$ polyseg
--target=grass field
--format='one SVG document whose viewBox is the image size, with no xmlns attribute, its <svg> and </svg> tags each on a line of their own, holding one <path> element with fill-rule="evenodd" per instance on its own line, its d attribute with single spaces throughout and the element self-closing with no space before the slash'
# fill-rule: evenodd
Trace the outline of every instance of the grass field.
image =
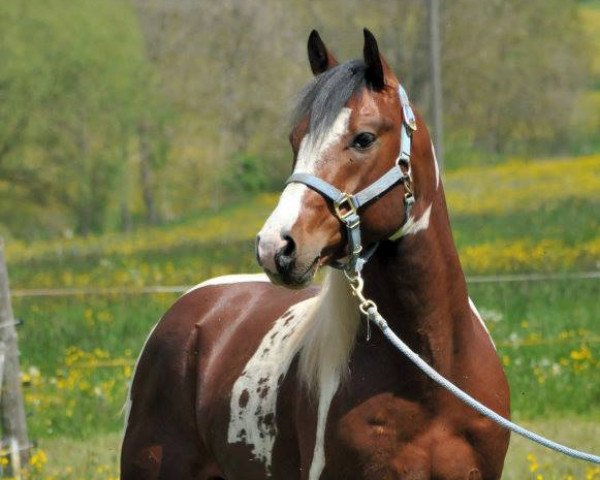
<svg viewBox="0 0 600 480">
<path fill-rule="evenodd" d="M 44 478 L 62 479 L 67 478 L 91 480 L 105 480 L 117 478 L 119 449 L 121 440 L 121 433 L 109 433 L 95 436 L 85 442 L 67 438 L 45 439 L 39 444 L 50 460 L 44 470 Z M 600 468 L 591 466 L 572 460 L 565 460 L 543 448 L 535 446 L 519 437 L 513 436 L 505 464 L 503 480 L 597 480 L 600 476 Z M 578 418 L 566 418 L 547 421 L 528 421 L 524 424 L 529 428 L 555 438 L 559 438 L 567 444 L 593 448 L 600 436 L 600 424 L 584 421 Z M 77 455 L 64 455 L 64 451 L 77 452 Z"/>
<path fill-rule="evenodd" d="M 68 438 L 44 439 L 40 445 L 50 461 L 44 468 L 44 478 L 82 478 L 88 480 L 105 480 L 117 477 L 119 449 L 121 440 L 121 433 L 98 434 L 85 442 Z M 534 447 L 528 442 L 518 437 L 513 437 L 505 465 L 503 480 L 525 480 L 529 479 L 550 480 L 581 479 L 595 480 L 600 477 L 600 469 L 577 461 L 560 459 L 557 455 L 539 447 Z M 571 419 L 553 419 L 549 421 L 529 421 L 524 424 L 530 428 L 556 438 L 561 438 L 565 443 L 592 448 L 600 435 L 600 424 L 583 421 L 577 418 Z M 64 451 L 77 452 L 77 455 L 64 455 Z"/>
<path fill-rule="evenodd" d="M 120 413 L 133 363 L 148 331 L 177 295 L 110 295 L 13 298 L 15 314 L 26 322 L 19 330 L 24 384 L 31 436 L 40 442 L 29 478 L 106 479 L 117 476 L 116 459 L 122 422 Z M 600 155 L 575 159 L 522 161 L 485 168 L 473 167 L 447 173 L 445 182 L 455 236 L 468 275 L 518 272 L 591 270 L 600 268 Z M 470 285 L 470 291 L 490 328 L 510 380 L 514 417 L 574 446 L 600 451 L 600 301 L 600 280 L 562 281 Z M 254 262 L 252 238 L 276 201 L 276 195 L 263 195 L 218 213 L 205 213 L 181 224 L 143 230 L 128 235 L 116 234 L 54 242 L 12 243 L 6 248 L 13 291 L 31 288 L 137 286 L 156 284 L 190 285 L 223 273 L 258 270 Z M 505 479 L 600 479 L 600 471 L 569 462 L 514 439 Z"/>
</svg>

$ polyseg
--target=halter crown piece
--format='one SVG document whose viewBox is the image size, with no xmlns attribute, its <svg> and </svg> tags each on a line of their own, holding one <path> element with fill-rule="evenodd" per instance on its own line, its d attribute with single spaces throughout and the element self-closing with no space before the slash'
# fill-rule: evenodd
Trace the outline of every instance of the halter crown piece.
<svg viewBox="0 0 600 480">
<path fill-rule="evenodd" d="M 335 215 L 344 226 L 346 230 L 349 254 L 347 260 L 343 262 L 336 261 L 332 266 L 343 270 L 349 275 L 354 277 L 358 274 L 377 248 L 377 243 L 364 251 L 361 239 L 359 209 L 363 206 L 378 198 L 397 184 L 402 183 L 406 190 L 404 198 L 405 216 L 402 227 L 388 238 L 395 240 L 409 217 L 410 211 L 415 201 L 413 187 L 410 159 L 412 134 L 416 129 L 416 118 L 412 109 L 406 92 L 400 84 L 398 90 L 403 116 L 401 131 L 400 151 L 393 167 L 373 183 L 362 190 L 354 194 L 343 192 L 329 183 L 314 175 L 307 173 L 294 173 L 287 179 L 286 184 L 295 183 L 301 183 L 311 188 L 333 203 Z"/>
</svg>

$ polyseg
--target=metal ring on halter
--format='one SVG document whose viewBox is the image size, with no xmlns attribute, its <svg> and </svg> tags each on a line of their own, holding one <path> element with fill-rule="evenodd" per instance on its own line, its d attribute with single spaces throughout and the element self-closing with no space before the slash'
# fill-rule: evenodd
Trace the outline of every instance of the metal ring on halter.
<svg viewBox="0 0 600 480">
<path fill-rule="evenodd" d="M 344 222 L 354 216 L 358 217 L 357 212 L 357 207 L 353 196 L 342 191 L 342 196 L 338 199 L 333 202 L 334 210 L 338 219 Z M 351 228 L 355 226 L 359 223 L 359 220 L 354 220 L 352 224 L 347 224 L 348 227 Z"/>
</svg>

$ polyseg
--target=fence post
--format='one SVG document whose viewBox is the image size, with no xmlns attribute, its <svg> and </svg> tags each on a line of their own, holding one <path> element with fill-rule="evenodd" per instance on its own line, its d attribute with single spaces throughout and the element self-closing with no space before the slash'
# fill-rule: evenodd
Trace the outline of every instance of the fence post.
<svg viewBox="0 0 600 480">
<path fill-rule="evenodd" d="M 1 413 L 0 417 L 3 440 L 3 445 L 10 446 L 17 443 L 17 447 L 20 452 L 19 459 L 21 465 L 26 465 L 29 455 L 29 444 L 21 383 L 19 363 L 19 354 L 15 324 L 10 295 L 8 277 L 4 253 L 4 241 L 0 236 L 0 343 L 4 343 L 4 375 L 1 379 L 2 393 L 0 401 Z M 13 476 L 19 476 L 20 472 L 12 471 Z"/>
</svg>

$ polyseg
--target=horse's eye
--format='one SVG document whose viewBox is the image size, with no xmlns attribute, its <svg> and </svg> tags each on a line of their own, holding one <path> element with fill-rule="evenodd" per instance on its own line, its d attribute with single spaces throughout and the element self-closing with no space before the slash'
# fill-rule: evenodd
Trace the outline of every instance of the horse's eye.
<svg viewBox="0 0 600 480">
<path fill-rule="evenodd" d="M 376 138 L 374 134 L 366 132 L 361 133 L 357 134 L 352 143 L 352 148 L 360 151 L 367 150 L 375 142 Z"/>
</svg>

